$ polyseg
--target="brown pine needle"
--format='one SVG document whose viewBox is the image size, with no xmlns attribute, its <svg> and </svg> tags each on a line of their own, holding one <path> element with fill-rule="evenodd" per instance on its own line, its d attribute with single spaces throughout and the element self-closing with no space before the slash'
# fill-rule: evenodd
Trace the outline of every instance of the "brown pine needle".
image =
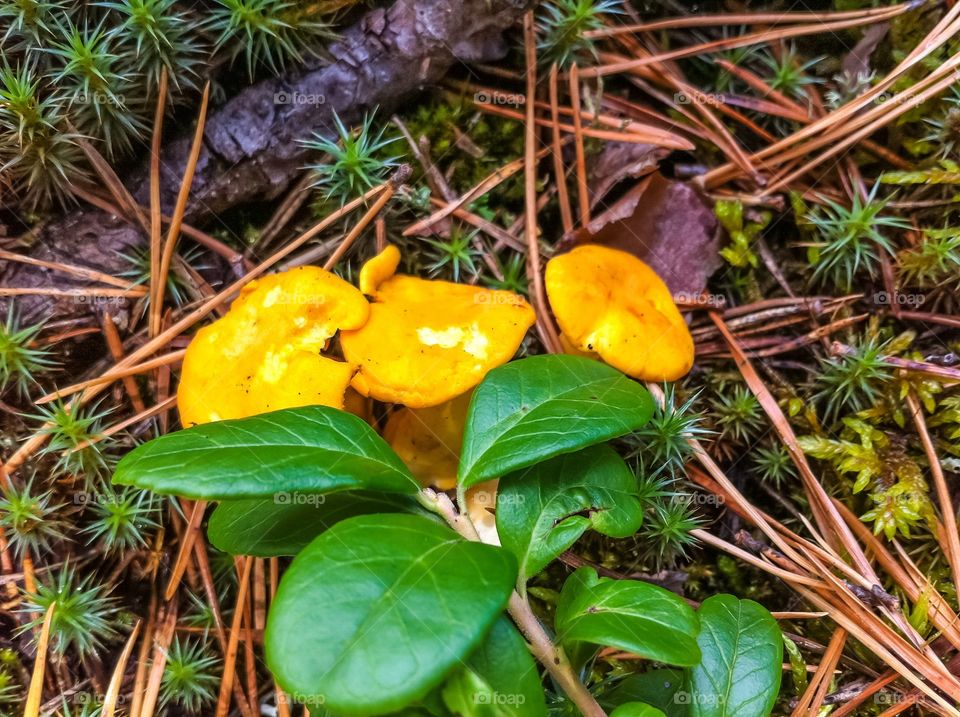
<svg viewBox="0 0 960 717">
<path fill-rule="evenodd" d="M 243 607 L 249 586 L 253 558 L 249 556 L 244 556 L 238 591 L 230 629 L 227 650 L 224 656 L 224 665 L 217 704 L 215 711 L 215 717 L 227 717 L 230 704 L 230 697 L 234 683 L 240 634 L 240 625 L 243 614 Z"/>
<path fill-rule="evenodd" d="M 812 679 L 796 707 L 790 717 L 817 717 L 830 685 L 846 642 L 847 634 L 842 628 L 838 628 L 834 633 Z"/>
<path fill-rule="evenodd" d="M 107 371 L 100 377 L 77 383 L 46 395 L 36 400 L 35 405 L 41 405 L 64 398 L 80 391 L 93 387 L 104 386 L 126 377 L 142 374 L 159 367 L 179 363 L 187 351 L 182 349 L 165 354 L 128 368 Z"/>
<path fill-rule="evenodd" d="M 123 361 L 124 356 L 123 343 L 110 312 L 102 312 L 101 323 L 109 351 L 115 362 Z M 146 408 L 141 396 L 138 385 L 131 375 L 121 379 L 135 411 L 144 412 Z"/>
<path fill-rule="evenodd" d="M 503 246 L 507 246 L 519 252 L 524 252 L 526 248 L 523 242 L 498 225 L 462 208 L 453 210 L 452 216 L 480 230 L 496 242 L 495 250 Z M 443 208 L 447 206 L 447 202 L 436 197 L 430 197 L 431 203 L 438 207 Z"/>
<path fill-rule="evenodd" d="M 960 585 L 960 533 L 958 529 L 956 512 L 937 451 L 926 425 L 921 406 L 912 390 L 907 396 L 907 404 L 925 452 L 932 476 L 944 526 L 945 545 L 941 545 L 945 557 L 949 565 L 954 585 Z"/>
<path fill-rule="evenodd" d="M 396 191 L 392 182 L 377 198 L 375 202 L 350 231 L 324 264 L 323 268 L 329 271 L 340 261 L 363 231 L 380 213 Z"/>
<path fill-rule="evenodd" d="M 81 278 L 106 284 L 117 288 L 128 289 L 133 288 L 130 281 L 114 277 L 108 274 L 84 267 L 57 262 L 46 261 L 8 251 L 0 248 L 0 259 L 22 263 L 62 272 Z"/>
<path fill-rule="evenodd" d="M 150 242 L 149 246 L 150 260 L 150 290 L 151 304 L 155 301 L 160 294 L 159 285 L 161 269 L 162 241 L 162 217 L 160 175 L 160 157 L 168 78 L 166 66 L 161 70 L 157 104 L 155 111 L 153 131 L 151 142 L 150 169 Z"/>
<path fill-rule="evenodd" d="M 143 287 L 133 287 L 125 289 L 99 288 L 73 289 L 61 289 L 45 287 L 0 287 L 0 296 L 32 296 L 30 295 L 57 297 L 74 297 L 78 303 L 98 303 L 102 297 L 139 298 L 147 294 Z"/>
<path fill-rule="evenodd" d="M 197 243 L 222 257 L 236 270 L 253 266 L 243 256 L 223 242 L 208 234 L 186 223 L 182 223 L 180 232 Z M 77 186 L 73 186 L 70 190 L 79 197 L 108 213 L 118 215 L 123 215 L 119 208 L 90 189 Z M 161 213 L 161 220 L 163 224 L 169 225 L 172 220 L 169 216 Z M 138 205 L 141 214 L 146 211 L 143 207 Z"/>
<path fill-rule="evenodd" d="M 141 627 L 142 621 L 138 619 L 118 659 L 107 690 L 104 696 L 101 711 L 101 717 L 114 717 L 120 694 L 120 690 L 126 667 Z"/>
<path fill-rule="evenodd" d="M 608 141 L 641 144 L 651 144 L 675 150 L 693 150 L 695 145 L 684 137 L 658 127 L 628 120 L 619 120 L 602 116 L 594 116 L 590 118 L 599 123 L 608 123 L 618 127 L 618 130 L 606 130 L 599 127 L 583 127 L 583 111 L 572 114 L 573 118 L 573 125 L 537 117 L 534 121 L 536 126 L 555 128 L 566 133 Z M 476 103 L 477 108 L 485 113 L 518 120 L 525 121 L 525 113 L 486 103 Z M 539 107 L 541 103 L 536 103 L 534 107 Z"/>
<path fill-rule="evenodd" d="M 207 505 L 207 501 L 199 500 L 193 503 L 187 524 L 184 528 L 176 560 L 167 585 L 164 592 L 164 601 L 170 601 L 176 592 L 187 566 L 193 545 L 195 539 Z"/>
<path fill-rule="evenodd" d="M 835 506 L 857 537 L 863 543 L 879 565 L 894 581 L 914 604 L 920 599 L 925 591 L 929 601 L 928 619 L 956 649 L 960 649 L 960 619 L 952 609 L 926 578 L 915 579 L 873 534 L 840 500 L 833 499 Z"/>
<path fill-rule="evenodd" d="M 557 332 L 550 315 L 543 282 L 543 272 L 541 264 L 539 248 L 539 229 L 537 213 L 537 194 L 536 185 L 537 175 L 536 130 L 535 119 L 536 107 L 532 101 L 526 104 L 525 150 L 524 163 L 525 195 L 525 231 L 527 246 L 527 274 L 532 283 L 532 298 L 535 306 L 537 326 L 547 350 L 552 353 L 561 353 L 562 349 Z M 527 96 L 532 98 L 536 93 L 537 75 L 536 41 L 533 11 L 528 11 L 524 16 L 524 37 L 527 85 Z"/>
<path fill-rule="evenodd" d="M 172 408 L 176 405 L 176 396 L 171 396 L 148 408 L 126 419 L 105 428 L 92 440 L 80 442 L 68 452 L 72 453 L 79 451 L 114 435 Z"/>
<path fill-rule="evenodd" d="M 558 200 L 564 234 L 570 234 L 573 230 L 574 225 L 566 181 L 566 172 L 563 161 L 559 123 L 559 113 L 557 65 L 552 63 L 549 75 L 549 93 L 551 117 L 551 134 L 555 182 L 558 193 Z"/>
<path fill-rule="evenodd" d="M 842 30 L 892 19 L 915 7 L 909 3 L 891 7 L 874 15 L 849 18 L 824 23 L 818 22 L 777 29 L 760 31 L 703 43 L 637 59 L 623 59 L 619 61 L 582 69 L 579 76 L 586 78 L 600 77 L 627 72 L 653 64 L 662 63 L 678 59 L 739 48 L 757 44 L 764 44 L 792 38 Z"/>
<path fill-rule="evenodd" d="M 874 582 L 878 582 L 877 578 L 851 533 L 834 508 L 825 491 L 814 475 L 803 451 L 800 447 L 795 434 L 778 403 L 757 373 L 724 322 L 714 311 L 709 315 L 721 332 L 745 381 L 773 423 L 799 471 L 810 500 L 820 533 L 835 537 L 851 555 L 858 570 Z"/>
<path fill-rule="evenodd" d="M 524 158 L 513 161 L 499 168 L 465 193 L 457 201 L 449 203 L 442 209 L 425 218 L 413 223 L 404 229 L 403 236 L 414 236 L 430 230 L 433 225 L 451 215 L 454 211 L 475 201 L 524 168 Z M 535 160 L 539 160 L 551 152 L 552 148 L 548 147 L 536 153 Z"/>
<path fill-rule="evenodd" d="M 131 691 L 129 713 L 130 717 L 138 717 L 141 711 L 145 693 L 149 657 L 154 638 L 157 618 L 157 608 L 156 583 L 151 582 L 151 595 L 147 610 L 147 620 L 143 638 L 137 657 L 134 681 Z M 158 531 L 156 544 L 158 548 L 162 540 L 161 534 L 164 531 Z"/>
<path fill-rule="evenodd" d="M 143 216 L 139 211 L 136 202 L 124 184 L 110 165 L 88 140 L 78 134 L 76 141 L 83 151 L 91 165 L 122 211 L 120 213 L 136 223 L 146 232 L 149 228 Z M 69 129 L 75 131 L 68 121 Z"/>
<path fill-rule="evenodd" d="M 706 14 L 628 25 L 617 25 L 583 33 L 586 38 L 596 38 L 644 32 L 656 32 L 669 29 L 712 28 L 721 25 L 768 25 L 775 26 L 783 23 L 824 22 L 835 20 L 864 19 L 886 14 L 892 7 L 901 7 L 908 11 L 921 5 L 917 2 L 908 2 L 899 6 L 835 12 L 803 12 Z"/>
<path fill-rule="evenodd" d="M 579 221 L 581 226 L 587 226 L 591 220 L 589 189 L 587 181 L 585 152 L 581 114 L 581 108 L 579 78 L 579 67 L 575 64 L 570 68 L 569 81 L 569 89 L 571 105 L 574 109 L 573 118 L 573 125 L 576 162 L 577 192 L 579 211 Z"/>
<path fill-rule="evenodd" d="M 201 101 L 195 133 L 166 238 L 160 256 L 160 267 L 150 307 L 150 335 L 154 336 L 160 332 L 160 321 L 165 292 L 166 280 L 179 236 L 191 189 L 194 175 L 201 151 L 211 84 L 207 81 Z"/>
<path fill-rule="evenodd" d="M 175 602 L 165 604 L 165 613 L 159 631 L 157 632 L 148 676 L 142 699 L 142 706 L 137 714 L 131 713 L 131 717 L 154 717 L 170 646 L 174 637 L 177 619 L 177 606 Z"/>
<path fill-rule="evenodd" d="M 42 698 L 47 652 L 48 652 L 50 631 L 56 604 L 54 601 L 47 609 L 42 626 L 38 643 L 34 666 L 25 704 L 24 717 L 39 717 Z"/>
</svg>

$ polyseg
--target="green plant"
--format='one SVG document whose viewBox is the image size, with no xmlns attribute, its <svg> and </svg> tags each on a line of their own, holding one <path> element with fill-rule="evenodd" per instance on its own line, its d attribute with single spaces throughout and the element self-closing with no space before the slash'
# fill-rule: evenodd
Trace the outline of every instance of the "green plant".
<svg viewBox="0 0 960 717">
<path fill-rule="evenodd" d="M 89 536 L 89 542 L 100 542 L 104 551 L 108 553 L 117 552 L 140 548 L 147 545 L 145 532 L 157 527 L 157 510 L 153 497 L 148 493 L 131 489 L 117 491 L 108 486 L 104 486 L 96 493 L 92 504 L 93 520 L 82 532 Z"/>
<path fill-rule="evenodd" d="M 796 478 L 796 468 L 790 455 L 784 445 L 776 443 L 768 447 L 764 446 L 758 447 L 752 452 L 753 471 L 760 476 L 761 480 L 771 484 L 774 488 L 779 490 L 783 482 L 787 479 Z"/>
<path fill-rule="evenodd" d="M 674 565 L 679 558 L 686 556 L 687 550 L 695 545 L 697 541 L 691 532 L 702 526 L 691 503 L 682 495 L 673 495 L 667 499 L 652 501 L 652 508 L 647 512 L 645 524 L 640 534 L 646 555 L 660 568 Z"/>
<path fill-rule="evenodd" d="M 102 702 L 102 698 L 94 694 L 86 692 L 79 692 L 74 694 L 69 698 L 65 697 L 61 697 L 61 702 L 57 711 L 53 713 L 54 717 L 100 717 L 103 711 Z"/>
<path fill-rule="evenodd" d="M 745 214 L 742 202 L 738 200 L 720 200 L 715 203 L 714 212 L 721 225 L 726 231 L 730 239 L 730 244 L 719 251 L 721 255 L 730 265 L 741 269 L 756 268 L 759 264 L 759 258 L 754 252 L 752 246 L 754 242 L 770 224 L 774 215 L 770 211 L 756 212 L 750 211 Z"/>
<path fill-rule="evenodd" d="M 14 551 L 19 556 L 31 553 L 35 556 L 48 551 L 54 542 L 65 539 L 64 530 L 65 526 L 58 512 L 64 505 L 54 503 L 52 490 L 36 494 L 33 489 L 32 479 L 21 488 L 12 485 L 4 489 L 0 498 L 0 527 Z"/>
<path fill-rule="evenodd" d="M 194 77 L 203 52 L 203 47 L 194 29 L 196 24 L 190 21 L 194 18 L 173 0 L 115 0 L 101 5 L 115 12 L 121 20 L 109 30 L 111 41 L 132 46 L 132 64 L 135 70 L 146 77 L 148 90 L 150 94 L 159 84 L 161 72 L 166 69 L 171 86 L 187 89 L 195 87 Z"/>
<path fill-rule="evenodd" d="M 635 476 L 608 442 L 639 430 L 653 413 L 653 402 L 644 388 L 608 366 L 579 357 L 556 355 L 524 358 L 492 370 L 474 392 L 467 417 L 458 471 L 456 503 L 430 489 L 421 489 L 402 461 L 363 419 L 324 406 L 288 409 L 250 418 L 209 423 L 161 437 L 136 448 L 117 467 L 113 482 L 200 499 L 222 501 L 211 518 L 209 534 L 214 546 L 253 555 L 297 555 L 283 576 L 269 613 L 265 637 L 267 661 L 279 683 L 305 704 L 357 715 L 381 714 L 429 703 L 446 715 L 499 695 L 513 695 L 515 717 L 546 717 L 546 697 L 524 639 L 503 614 L 505 608 L 528 635 L 539 635 L 534 653 L 577 705 L 593 704 L 576 677 L 604 645 L 683 668 L 717 699 L 730 699 L 705 683 L 726 684 L 748 664 L 736 645 L 767 643 L 751 688 L 759 709 L 737 714 L 760 717 L 778 690 L 781 659 L 774 620 L 757 605 L 737 627 L 740 638 L 702 649 L 717 659 L 701 660 L 701 618 L 676 594 L 642 581 L 601 579 L 590 567 L 578 570 L 565 581 L 555 613 L 553 645 L 528 602 L 526 584 L 590 529 L 615 537 L 631 536 L 644 518 Z M 469 502 L 492 478 L 501 478 L 493 507 L 503 548 L 480 541 L 469 516 Z M 184 460 L 194 468 L 186 476 Z"/>
<path fill-rule="evenodd" d="M 15 39 L 10 49 L 17 52 L 36 47 L 53 34 L 55 19 L 65 8 L 65 2 L 58 0 L 52 2 L 41 0 L 4 0 L 0 5 L 0 27 L 6 27 L 1 41 L 5 46 Z"/>
<path fill-rule="evenodd" d="M 15 69 L 5 63 L 0 70 L 0 170 L 15 193 L 22 196 L 27 207 L 34 208 L 48 204 L 55 199 L 65 202 L 68 192 L 69 182 L 84 178 L 86 174 L 81 165 L 81 151 L 76 141 L 77 134 L 66 129 L 63 102 L 60 98 L 42 95 L 40 87 L 42 80 L 34 64 L 24 63 Z"/>
<path fill-rule="evenodd" d="M 504 263 L 498 259 L 498 264 L 502 278 L 490 277 L 485 277 L 484 282 L 489 288 L 508 291 L 522 295 L 528 295 L 528 280 L 526 272 L 526 257 L 518 253 L 512 253 Z"/>
<path fill-rule="evenodd" d="M 177 270 L 177 263 L 181 261 L 197 270 L 201 270 L 210 267 L 204 265 L 202 251 L 197 247 L 190 247 L 175 254 L 170 270 L 167 275 L 166 282 L 165 297 L 176 306 L 181 306 L 190 300 L 188 290 L 192 282 L 182 272 Z M 120 255 L 130 264 L 128 268 L 119 273 L 120 277 L 129 279 L 134 286 L 145 285 L 149 283 L 151 268 L 151 259 L 149 247 L 134 248 L 131 253 Z"/>
<path fill-rule="evenodd" d="M 541 60 L 547 62 L 555 62 L 564 67 L 586 55 L 595 56 L 596 51 L 592 40 L 584 35 L 589 31 L 604 28 L 604 20 L 607 16 L 621 14 L 619 0 L 553 0 L 542 5 L 537 21 L 539 55 Z"/>
<path fill-rule="evenodd" d="M 202 642 L 182 639 L 177 635 L 168 650 L 161 683 L 160 702 L 163 706 L 174 705 L 187 712 L 195 714 L 200 712 L 204 707 L 216 699 L 218 686 L 220 678 L 217 671 L 219 659 L 210 653 Z"/>
<path fill-rule="evenodd" d="M 191 627 L 200 628 L 204 631 L 204 639 L 216 626 L 217 617 L 211 602 L 193 592 L 188 592 L 187 595 L 188 608 L 182 619 L 183 623 Z M 218 602 L 222 604 L 222 596 L 218 594 Z"/>
<path fill-rule="evenodd" d="M 17 318 L 11 304 L 4 324 L 0 325 L 0 395 L 12 384 L 21 396 L 25 396 L 30 386 L 36 383 L 36 374 L 54 367 L 55 363 L 50 357 L 50 350 L 35 347 L 36 340 L 42 328 L 42 324 L 22 326 Z"/>
<path fill-rule="evenodd" d="M 442 273 L 448 273 L 453 282 L 460 282 L 462 274 L 467 273 L 471 276 L 477 276 L 477 266 L 475 261 L 482 253 L 473 244 L 479 231 L 466 231 L 454 225 L 445 239 L 425 239 L 426 243 L 431 247 L 429 271 L 431 276 L 436 276 Z"/>
<path fill-rule="evenodd" d="M 46 52 L 57 61 L 47 77 L 56 86 L 72 121 L 80 133 L 102 139 L 106 155 L 110 158 L 131 152 L 133 140 L 144 136 L 146 124 L 132 108 L 143 107 L 143 99 L 136 96 L 136 87 L 119 66 L 118 57 L 111 46 L 111 37 L 102 26 L 79 28 L 68 21 L 60 30 L 63 40 L 54 43 Z"/>
<path fill-rule="evenodd" d="M 8 717 L 16 713 L 16 707 L 20 701 L 21 689 L 17 675 L 22 668 L 16 651 L 9 648 L 1 648 L 0 653 L 0 715 Z"/>
<path fill-rule="evenodd" d="M 856 274 L 863 269 L 871 278 L 876 275 L 881 254 L 893 255 L 893 244 L 886 233 L 892 230 L 907 229 L 910 225 L 906 220 L 884 214 L 887 202 L 876 197 L 880 183 L 876 183 L 865 200 L 856 194 L 849 207 L 825 198 L 823 206 L 804 216 L 802 222 L 812 229 L 817 237 L 808 247 L 808 259 L 814 268 L 813 279 L 822 283 L 833 283 L 842 291 L 850 291 Z"/>
<path fill-rule="evenodd" d="M 892 370 L 883 360 L 885 343 L 876 338 L 867 338 L 849 353 L 824 359 L 821 363 L 820 370 L 815 382 L 819 389 L 814 396 L 815 401 L 823 407 L 823 415 L 826 420 L 834 420 L 844 411 L 858 412 L 867 409 L 880 399 L 882 386 L 892 377 Z"/>
<path fill-rule="evenodd" d="M 27 620 L 18 630 L 18 634 L 30 633 L 38 634 L 46 613 L 52 603 L 56 603 L 50 630 L 51 650 L 61 655 L 72 649 L 82 658 L 96 654 L 105 643 L 116 638 L 118 634 L 115 622 L 117 610 L 116 600 L 106 594 L 108 590 L 104 586 L 95 584 L 93 573 L 80 578 L 74 565 L 66 565 L 51 576 L 52 580 L 40 579 L 36 592 L 25 592 L 23 599 L 23 612 Z"/>
<path fill-rule="evenodd" d="M 929 133 L 920 140 L 921 143 L 927 143 L 933 147 L 935 156 L 942 158 L 956 157 L 957 141 L 957 134 L 960 130 L 960 91 L 955 87 L 951 87 L 950 93 L 942 98 L 943 107 L 940 113 L 932 117 L 924 117 L 923 121 L 929 128 Z"/>
<path fill-rule="evenodd" d="M 54 470 L 57 474 L 78 475 L 88 482 L 102 473 L 108 466 L 108 460 L 104 450 L 105 443 L 102 431 L 103 418 L 110 413 L 109 409 L 101 411 L 95 406 L 84 407 L 65 404 L 61 400 L 38 407 L 38 413 L 31 417 L 43 423 L 39 432 L 48 437 L 40 455 L 56 455 Z"/>
<path fill-rule="evenodd" d="M 208 21 L 209 30 L 217 36 L 214 47 L 214 51 L 226 48 L 231 58 L 236 58 L 243 53 L 249 77 L 253 79 L 257 65 L 263 65 L 272 72 L 277 73 L 290 61 L 302 62 L 304 53 L 310 52 L 319 39 L 331 36 L 328 24 L 310 17 L 316 10 L 285 0 L 216 0 Z"/>
<path fill-rule="evenodd" d="M 902 442 L 859 419 L 845 417 L 839 438 L 833 439 L 817 436 L 803 436 L 798 439 L 801 447 L 807 454 L 830 463 L 839 475 L 856 474 L 852 490 L 856 494 L 867 490 L 872 506 L 860 519 L 874 523 L 874 532 L 892 540 L 897 533 L 909 538 L 913 529 L 923 521 L 935 526 L 936 520 L 928 495 L 928 488 L 919 465 L 907 452 Z"/>
<path fill-rule="evenodd" d="M 718 429 L 720 438 L 726 438 L 739 443 L 747 442 L 761 428 L 763 413 L 759 402 L 750 389 L 742 385 L 738 384 L 729 389 L 722 387 L 710 401 L 710 414 Z"/>
<path fill-rule="evenodd" d="M 897 254 L 897 263 L 899 271 L 905 285 L 938 290 L 951 290 L 955 293 L 960 284 L 960 229 L 949 227 L 942 229 L 926 229 L 920 243 L 903 250 Z"/>
<path fill-rule="evenodd" d="M 397 165 L 397 157 L 384 157 L 385 150 L 398 138 L 385 136 L 386 127 L 381 127 L 378 133 L 374 131 L 375 113 L 365 116 L 361 125 L 354 131 L 350 131 L 343 123 L 339 116 L 334 111 L 333 120 L 337 136 L 334 140 L 319 134 L 303 143 L 307 148 L 328 156 L 328 161 L 310 166 L 316 176 L 315 186 L 323 190 L 325 198 L 337 200 L 342 205 L 386 179 L 388 175 Z"/>
<path fill-rule="evenodd" d="M 795 47 L 788 47 L 780 53 L 779 57 L 769 54 L 762 56 L 761 61 L 767 71 L 765 79 L 768 85 L 774 90 L 800 98 L 805 96 L 804 91 L 809 86 L 823 81 L 809 72 L 825 58 L 819 57 L 801 62 Z"/>
<path fill-rule="evenodd" d="M 689 440 L 708 437 L 711 432 L 703 426 L 703 416 L 693 408 L 698 396 L 694 395 L 678 405 L 675 387 L 671 384 L 664 384 L 664 403 L 655 408 L 650 421 L 629 438 L 633 455 L 641 455 L 644 464 L 667 470 L 672 474 L 678 474 L 682 471 L 692 451 Z"/>
</svg>

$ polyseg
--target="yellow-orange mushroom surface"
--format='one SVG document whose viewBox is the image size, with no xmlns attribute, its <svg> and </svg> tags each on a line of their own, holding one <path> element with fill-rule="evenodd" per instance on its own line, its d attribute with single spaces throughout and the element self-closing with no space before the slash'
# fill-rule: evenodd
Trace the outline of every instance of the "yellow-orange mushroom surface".
<svg viewBox="0 0 960 717">
<path fill-rule="evenodd" d="M 369 319 L 360 329 L 341 332 L 341 344 L 346 360 L 359 368 L 351 385 L 361 393 L 381 401 L 399 403 L 414 408 L 436 406 L 468 391 L 478 384 L 489 370 L 511 360 L 535 318 L 533 310 L 522 297 L 509 292 L 391 273 L 398 265 L 399 255 L 394 247 L 388 247 L 361 270 L 363 291 L 373 297 Z"/>
<path fill-rule="evenodd" d="M 670 381 L 679 379 L 692 368 L 694 356 L 694 344 L 686 323 L 676 306 L 668 288 L 650 267 L 629 253 L 598 245 L 583 245 L 549 260 L 545 274 L 545 285 L 550 305 L 566 341 L 578 351 L 595 353 L 605 362 L 635 378 L 651 381 Z"/>
<path fill-rule="evenodd" d="M 346 389 L 356 369 L 354 365 L 321 355 L 328 342 L 338 330 L 359 328 L 368 320 L 369 304 L 358 290 L 335 275 L 317 267 L 305 266 L 258 279 L 245 286 L 226 315 L 197 332 L 186 351 L 178 393 L 178 406 L 183 427 L 219 420 L 244 417 L 279 409 L 318 404 L 342 408 Z"/>
</svg>

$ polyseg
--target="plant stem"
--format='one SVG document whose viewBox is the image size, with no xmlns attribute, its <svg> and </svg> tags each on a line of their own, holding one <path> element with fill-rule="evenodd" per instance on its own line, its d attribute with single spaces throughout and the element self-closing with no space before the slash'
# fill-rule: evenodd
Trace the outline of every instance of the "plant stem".
<svg viewBox="0 0 960 717">
<path fill-rule="evenodd" d="M 606 713 L 586 687 L 579 679 L 563 652 L 550 639 L 526 598 L 514 590 L 508 603 L 508 612 L 528 642 L 529 649 L 585 717 L 606 717 Z M 425 489 L 418 492 L 418 500 L 423 506 L 442 517 L 455 531 L 468 540 L 480 543 L 480 538 L 473 525 L 465 515 L 458 513 L 452 502 L 446 494 Z"/>
</svg>

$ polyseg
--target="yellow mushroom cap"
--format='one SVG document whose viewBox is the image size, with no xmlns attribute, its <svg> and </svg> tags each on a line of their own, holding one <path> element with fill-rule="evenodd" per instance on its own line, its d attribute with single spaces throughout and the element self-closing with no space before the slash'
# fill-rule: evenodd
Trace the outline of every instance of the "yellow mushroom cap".
<svg viewBox="0 0 960 717">
<path fill-rule="evenodd" d="M 449 490 L 455 486 L 467 412 L 472 392 L 468 392 L 442 404 L 428 408 L 416 409 L 401 407 L 390 414 L 383 431 L 383 437 L 400 457 L 423 487 L 434 487 L 440 490 Z"/>
<path fill-rule="evenodd" d="M 358 283 L 361 293 L 374 297 L 380 284 L 395 274 L 401 258 L 399 250 L 393 245 L 387 245 L 383 251 L 364 263 L 360 271 Z"/>
<path fill-rule="evenodd" d="M 510 360 L 535 319 L 534 311 L 523 298 L 513 293 L 441 281 L 431 281 L 405 275 L 387 276 L 383 266 L 396 268 L 396 263 L 382 258 L 388 253 L 392 258 L 396 249 L 389 247 L 372 261 L 376 264 L 366 274 L 365 291 L 375 298 L 367 323 L 357 330 L 341 332 L 341 344 L 346 360 L 359 367 L 351 385 L 361 393 L 381 401 L 399 403 L 415 408 L 435 406 L 470 390 L 480 382 L 489 370 Z M 381 282 L 374 286 L 373 277 Z"/>
<path fill-rule="evenodd" d="M 650 267 L 629 253 L 598 245 L 587 244 L 549 260 L 545 274 L 545 285 L 551 307 L 565 337 L 577 350 L 597 353 L 603 361 L 635 378 L 652 381 L 678 380 L 692 368 L 694 354 L 693 340 L 668 288 Z"/>
<path fill-rule="evenodd" d="M 339 329 L 353 329 L 363 325 L 369 316 L 369 304 L 358 290 L 335 275 L 320 268 L 307 266 L 261 278 L 245 286 L 226 315 L 197 332 L 186 351 L 178 393 L 178 405 L 183 427 L 219 420 L 244 417 L 284 408 L 319 404 L 342 408 L 345 391 L 355 371 L 355 366 L 320 355 L 329 340 Z"/>
</svg>

